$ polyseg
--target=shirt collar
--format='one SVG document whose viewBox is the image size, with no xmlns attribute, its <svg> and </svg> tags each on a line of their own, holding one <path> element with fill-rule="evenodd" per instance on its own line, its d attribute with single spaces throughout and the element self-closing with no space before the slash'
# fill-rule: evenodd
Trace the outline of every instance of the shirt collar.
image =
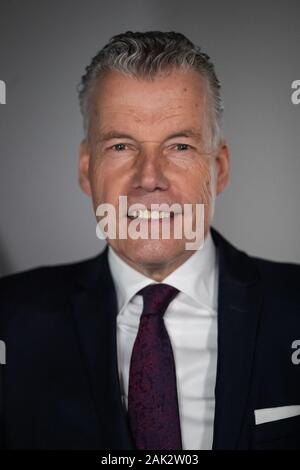
<svg viewBox="0 0 300 470">
<path fill-rule="evenodd" d="M 216 308 L 217 304 L 217 288 L 216 284 L 218 280 L 217 271 L 217 250 L 209 230 L 202 248 L 194 252 L 186 261 L 170 274 L 162 281 L 174 287 L 197 303 L 212 308 Z M 109 245 L 108 252 L 108 259 L 109 265 L 116 290 L 119 314 L 124 310 L 130 300 L 139 290 L 148 285 L 157 282 L 152 279 L 135 270 L 116 254 L 116 253 Z"/>
</svg>

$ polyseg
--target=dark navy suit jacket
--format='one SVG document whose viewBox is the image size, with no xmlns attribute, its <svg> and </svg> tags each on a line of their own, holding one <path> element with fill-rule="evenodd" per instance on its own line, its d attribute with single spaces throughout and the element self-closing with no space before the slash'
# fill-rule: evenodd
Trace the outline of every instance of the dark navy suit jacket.
<svg viewBox="0 0 300 470">
<path fill-rule="evenodd" d="M 118 377 L 116 344 L 116 322 L 117 308 L 116 295 L 108 264 L 107 248 L 95 258 L 71 264 L 39 268 L 0 279 L 0 339 L 6 342 L 6 364 L 0 366 L 1 380 L 0 444 L 3 449 L 134 449 L 128 425 L 126 412 L 123 408 Z M 215 396 L 216 400 L 213 449 L 300 448 L 300 415 L 256 426 L 253 410 L 285 406 L 300 405 L 300 364 L 292 362 L 293 342 L 300 339 L 300 265 L 274 262 L 248 256 L 235 248 L 212 228 L 213 239 L 219 250 L 218 337 L 218 357 Z"/>
</svg>

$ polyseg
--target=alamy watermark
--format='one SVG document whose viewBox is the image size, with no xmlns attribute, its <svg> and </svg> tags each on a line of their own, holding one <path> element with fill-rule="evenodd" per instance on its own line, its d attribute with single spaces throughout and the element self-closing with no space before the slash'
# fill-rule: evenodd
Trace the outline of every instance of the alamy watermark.
<svg viewBox="0 0 300 470">
<path fill-rule="evenodd" d="M 291 360 L 294 365 L 299 365 L 300 363 L 300 340 L 294 340 L 291 346 L 292 349 L 294 349 L 296 350 L 292 353 Z"/>
<path fill-rule="evenodd" d="M 300 103 L 300 80 L 294 80 L 291 85 L 291 89 L 293 90 L 291 96 L 291 100 L 294 105 L 299 105 Z"/>
<path fill-rule="evenodd" d="M 0 364 L 2 365 L 6 364 L 6 345 L 4 341 L 2 340 L 0 340 Z"/>
<path fill-rule="evenodd" d="M 185 240 L 185 250 L 196 250 L 202 248 L 204 241 L 204 204 L 192 203 L 183 204 L 175 203 L 170 204 L 166 203 L 154 203 L 149 206 L 141 203 L 135 203 L 128 206 L 127 197 L 120 195 L 117 209 L 113 204 L 105 203 L 98 205 L 96 212 L 96 216 L 100 219 L 97 225 L 96 232 L 98 238 L 103 239 L 128 239 L 136 240 L 140 239 L 147 240 L 167 240 L 172 239 Z"/>
<path fill-rule="evenodd" d="M 6 85 L 4 81 L 2 80 L 0 80 L 0 104 L 6 104 Z"/>
</svg>

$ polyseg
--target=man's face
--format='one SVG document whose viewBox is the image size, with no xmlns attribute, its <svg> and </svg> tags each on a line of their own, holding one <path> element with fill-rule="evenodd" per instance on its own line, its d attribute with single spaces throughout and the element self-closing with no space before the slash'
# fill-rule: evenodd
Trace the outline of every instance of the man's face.
<svg viewBox="0 0 300 470">
<path fill-rule="evenodd" d="M 205 204 L 205 217 L 204 230 L 205 236 L 209 230 L 210 214 L 214 197 L 211 179 L 212 172 L 215 171 L 216 179 L 215 189 L 217 193 L 221 192 L 227 184 L 229 168 L 229 155 L 227 147 L 224 143 L 213 153 L 208 153 L 208 126 L 205 85 L 201 77 L 195 72 L 172 71 L 167 75 L 161 75 L 152 80 L 137 79 L 117 72 L 110 72 L 100 79 L 94 91 L 90 112 L 89 134 L 88 143 L 84 141 L 81 146 L 80 161 L 80 183 L 83 191 L 92 197 L 94 210 L 101 204 L 110 203 L 116 208 L 118 216 L 119 196 L 127 196 L 128 208 L 131 204 L 140 203 L 150 209 L 152 204 L 178 204 L 183 208 L 185 204 Z M 137 270 L 157 280 L 162 280 L 194 252 L 186 249 L 186 238 L 175 239 L 171 235 L 170 239 L 107 239 L 108 243 L 121 258 Z M 120 214 L 129 225 L 133 220 L 126 214 Z M 175 221 L 176 215 L 170 219 L 172 235 L 172 225 Z"/>
</svg>

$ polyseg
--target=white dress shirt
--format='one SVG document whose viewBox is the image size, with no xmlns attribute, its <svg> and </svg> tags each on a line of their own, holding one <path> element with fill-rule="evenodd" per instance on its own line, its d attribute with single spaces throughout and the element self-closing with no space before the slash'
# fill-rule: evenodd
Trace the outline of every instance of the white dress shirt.
<svg viewBox="0 0 300 470">
<path fill-rule="evenodd" d="M 196 251 L 180 266 L 162 281 L 176 288 L 180 291 L 176 297 L 169 305 L 164 315 L 164 321 L 172 345 L 176 369 L 177 388 L 183 450 L 211 449 L 213 440 L 213 429 L 215 402 L 214 393 L 216 378 L 217 352 L 217 314 L 218 280 L 218 260 L 217 251 L 209 231 L 202 248 Z M 116 289 L 118 305 L 117 326 L 117 344 L 118 366 L 123 403 L 127 410 L 130 359 L 134 342 L 138 331 L 140 318 L 143 308 L 143 297 L 136 293 L 144 287 L 156 281 L 141 274 L 126 263 L 109 246 L 108 259 L 110 268 Z"/>
</svg>

